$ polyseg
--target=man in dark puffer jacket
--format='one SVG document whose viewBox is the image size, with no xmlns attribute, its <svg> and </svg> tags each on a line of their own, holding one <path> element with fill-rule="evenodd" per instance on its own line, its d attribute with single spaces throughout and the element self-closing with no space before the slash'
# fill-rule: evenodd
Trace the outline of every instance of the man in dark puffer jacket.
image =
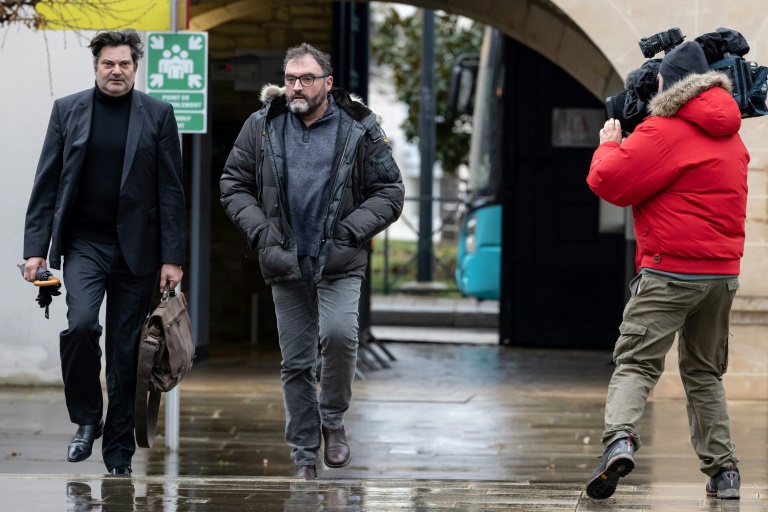
<svg viewBox="0 0 768 512">
<path fill-rule="evenodd" d="M 296 465 L 293 476 L 311 479 L 316 477 L 316 463 L 323 434 L 324 460 L 327 467 L 344 467 L 351 459 L 344 429 L 344 415 L 350 404 L 358 344 L 358 307 L 361 283 L 368 260 L 368 241 L 400 217 L 404 198 L 402 178 L 387 139 L 378 126 L 375 114 L 343 90 L 332 87 L 330 56 L 305 43 L 288 51 L 284 60 L 285 88 L 266 86 L 262 91 L 263 108 L 248 118 L 227 160 L 220 182 L 222 205 L 231 219 L 245 235 L 250 248 L 258 249 L 261 270 L 267 284 L 272 285 L 282 356 L 282 381 L 287 420 L 286 440 Z M 317 348 L 319 343 L 322 365 L 321 392 L 318 398 L 316 382 Z"/>
</svg>

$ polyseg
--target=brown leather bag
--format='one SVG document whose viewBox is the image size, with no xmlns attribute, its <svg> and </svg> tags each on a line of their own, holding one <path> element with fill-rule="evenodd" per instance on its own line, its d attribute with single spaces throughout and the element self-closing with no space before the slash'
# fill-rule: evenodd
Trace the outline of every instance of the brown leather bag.
<svg viewBox="0 0 768 512">
<path fill-rule="evenodd" d="M 161 393 L 171 391 L 192 368 L 194 356 L 194 342 L 186 297 L 180 292 L 172 292 L 167 285 L 158 307 L 148 317 L 143 325 L 139 349 L 135 409 L 135 429 L 137 442 L 140 447 L 149 448 L 153 445 L 156 432 Z"/>
</svg>

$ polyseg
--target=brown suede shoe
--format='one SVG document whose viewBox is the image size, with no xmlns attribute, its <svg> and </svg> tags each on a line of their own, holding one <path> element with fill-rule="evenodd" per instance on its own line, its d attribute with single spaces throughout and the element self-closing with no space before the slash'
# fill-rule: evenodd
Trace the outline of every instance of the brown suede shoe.
<svg viewBox="0 0 768 512">
<path fill-rule="evenodd" d="M 313 480 L 317 478 L 316 469 L 315 465 L 304 465 L 300 466 L 296 465 L 294 471 L 292 475 L 295 478 L 302 478 L 306 480 Z"/>
<path fill-rule="evenodd" d="M 325 444 L 324 451 L 324 457 L 326 466 L 333 468 L 340 468 L 345 466 L 350 462 L 351 456 L 349 446 L 346 439 L 344 427 L 334 430 L 327 429 L 323 425 L 322 432 Z"/>
</svg>

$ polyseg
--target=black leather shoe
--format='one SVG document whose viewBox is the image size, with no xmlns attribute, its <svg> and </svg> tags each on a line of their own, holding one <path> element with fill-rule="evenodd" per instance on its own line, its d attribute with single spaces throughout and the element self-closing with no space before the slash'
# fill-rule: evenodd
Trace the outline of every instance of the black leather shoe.
<svg viewBox="0 0 768 512">
<path fill-rule="evenodd" d="M 67 460 L 71 462 L 80 462 L 90 457 L 94 441 L 102 436 L 104 427 L 102 419 L 97 425 L 80 425 L 78 428 L 74 437 L 68 446 Z"/>
<path fill-rule="evenodd" d="M 351 457 L 349 446 L 346 439 L 344 427 L 334 430 L 327 429 L 323 425 L 322 432 L 325 444 L 324 449 L 324 454 L 325 464 L 331 468 L 340 468 L 349 464 Z"/>
<path fill-rule="evenodd" d="M 295 478 L 302 478 L 306 480 L 313 480 L 317 478 L 316 469 L 315 465 L 304 465 L 300 466 L 296 466 L 292 476 Z"/>
<path fill-rule="evenodd" d="M 113 475 L 122 476 L 126 476 L 130 477 L 132 472 L 132 470 L 131 466 L 119 466 L 110 470 L 110 474 Z"/>
</svg>

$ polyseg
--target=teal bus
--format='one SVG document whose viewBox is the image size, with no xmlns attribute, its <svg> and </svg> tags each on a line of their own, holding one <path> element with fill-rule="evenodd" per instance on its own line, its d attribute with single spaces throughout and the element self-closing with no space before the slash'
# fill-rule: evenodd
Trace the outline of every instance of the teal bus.
<svg viewBox="0 0 768 512">
<path fill-rule="evenodd" d="M 585 181 L 605 116 L 604 102 L 547 58 L 499 31 L 488 28 L 479 55 L 459 57 L 454 69 L 452 97 L 456 109 L 473 112 L 467 197 L 458 243 L 456 281 L 462 294 L 482 300 L 499 300 L 499 342 L 505 344 L 540 347 L 609 348 L 614 344 L 623 309 L 626 272 L 633 270 L 624 228 L 623 211 L 600 201 L 588 188 Z"/>
<path fill-rule="evenodd" d="M 459 235 L 456 274 L 457 285 L 462 294 L 480 299 L 498 300 L 500 296 L 500 279 L 502 240 L 502 214 L 499 164 L 499 151 L 493 143 L 493 133 L 501 118 L 493 112 L 498 112 L 503 90 L 501 33 L 487 28 L 480 54 L 460 58 L 455 69 L 454 84 L 455 108 L 468 112 L 470 100 L 474 99 L 473 116 L 473 130 L 470 149 L 467 212 L 464 217 Z"/>
</svg>

